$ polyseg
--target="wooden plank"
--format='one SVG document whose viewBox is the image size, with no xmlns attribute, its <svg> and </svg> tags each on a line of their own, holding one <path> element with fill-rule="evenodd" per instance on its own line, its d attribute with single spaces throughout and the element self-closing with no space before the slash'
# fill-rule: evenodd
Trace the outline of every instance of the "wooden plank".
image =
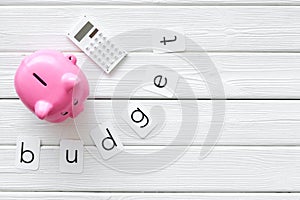
<svg viewBox="0 0 300 200">
<path fill-rule="evenodd" d="M 148 5 L 155 4 L 154 0 L 123 0 L 125 1 L 119 0 L 109 0 L 111 1 L 105 0 L 88 0 L 84 1 L 80 0 L 60 0 L 62 1 L 56 0 L 47 0 L 40 2 L 39 2 L 32 0 L 25 0 L 27 1 L 16 0 L 8 1 L 4 0 L 6 1 L 1 1 L 0 6 L 22 6 L 27 5 L 32 6 L 38 6 L 57 5 L 68 5 L 66 6 L 75 5 Z"/>
<path fill-rule="evenodd" d="M 209 0 L 156 0 L 158 1 L 160 5 L 188 5 L 192 6 L 199 5 L 298 5 L 300 1 L 296 0 L 287 0 L 289 1 L 281 0 L 261 0 L 263 1 L 255 0 Z"/>
<path fill-rule="evenodd" d="M 300 8 L 296 6 L 274 6 L 270 7 L 252 6 L 239 7 L 233 6 L 211 7 L 200 6 L 190 7 L 156 7 L 147 6 L 136 9 L 136 7 L 119 7 L 97 6 L 94 5 L 90 6 L 54 6 L 36 7 L 32 6 L 28 7 L 0 7 L 0 18 L 2 25 L 0 28 L 0 33 L 6 38 L 2 40 L 0 51 L 4 52 L 11 51 L 31 51 L 44 48 L 49 49 L 56 49 L 64 51 L 79 51 L 67 38 L 65 33 L 80 19 L 83 14 L 87 14 L 92 18 L 98 21 L 109 36 L 115 36 L 126 31 L 144 28 L 171 27 L 175 26 L 184 28 L 187 37 L 193 40 L 206 51 L 296 51 L 298 52 L 300 48 L 300 38 L 297 36 L 300 31 L 299 12 Z M 148 43 L 151 31 L 146 31 L 139 35 L 134 35 L 130 38 Z M 187 51 L 199 51 L 199 47 L 187 41 Z M 122 38 L 116 42 L 126 42 L 129 38 Z"/>
<path fill-rule="evenodd" d="M 242 192 L 300 192 L 299 179 L 300 147 L 216 147 L 212 153 L 203 160 L 199 160 L 199 155 L 200 147 L 192 147 L 179 159 L 173 163 L 165 163 L 167 166 L 160 170 L 149 173 L 133 174 L 118 171 L 104 165 L 105 163 L 97 161 L 93 155 L 97 155 L 97 150 L 93 147 L 89 147 L 91 152 L 85 152 L 84 164 L 85 168 L 83 174 L 65 174 L 59 173 L 59 151 L 58 147 L 42 147 L 40 161 L 40 170 L 31 172 L 29 171 L 23 172 L 17 171 L 14 166 L 15 158 L 15 147 L 0 147 L 1 156 L 0 163 L 1 172 L 0 175 L 0 185 L 1 191 L 13 191 L 11 190 L 33 191 L 139 191 L 200 192 Z M 134 171 L 139 170 L 148 169 L 148 164 L 142 161 L 128 159 L 127 156 L 124 157 L 120 154 L 114 158 L 120 166 L 125 166 Z M 141 155 L 146 159 L 151 158 L 151 152 L 159 150 L 161 147 L 127 147 L 125 151 L 137 155 Z M 158 154 L 156 158 L 156 162 L 160 162 L 164 158 L 165 154 Z M 181 151 L 183 147 L 168 147 L 173 151 Z"/>
<path fill-rule="evenodd" d="M 291 98 L 300 98 L 300 67 L 300 58 L 299 53 L 208 53 L 218 72 L 222 80 L 226 98 L 245 98 L 249 99 L 258 98 L 274 99 Z M 209 91 L 208 85 L 214 86 L 215 83 L 204 79 L 202 75 L 192 66 L 181 58 L 174 55 L 161 55 L 146 53 L 132 53 L 109 75 L 104 75 L 101 69 L 91 62 L 85 62 L 86 56 L 81 53 L 75 53 L 79 61 L 84 63 L 82 67 L 89 81 L 91 97 L 107 98 L 116 97 L 128 97 L 131 92 L 132 97 L 162 98 L 163 97 L 147 91 L 137 86 L 141 84 L 139 75 L 134 78 L 129 79 L 124 77 L 126 74 L 131 73 L 136 69 L 140 69 L 137 74 L 144 73 L 153 65 L 159 65 L 170 68 L 178 73 L 182 78 L 179 82 L 176 92 L 176 96 L 180 98 L 190 98 L 194 97 L 201 98 L 211 98 Z M 29 53 L 2 53 L 0 56 L 0 98 L 16 98 L 13 80 L 16 71 L 23 57 Z M 134 87 L 135 93 L 124 89 L 117 93 L 115 91 L 118 84 L 123 79 L 121 87 L 126 88 Z M 211 66 L 204 66 L 200 58 L 197 63 L 205 73 L 212 71 Z M 196 58 L 199 54 L 195 53 L 187 53 L 183 55 L 191 55 Z M 190 87 L 193 91 L 194 95 L 186 89 Z M 189 85 L 183 85 L 185 80 Z"/>
<path fill-rule="evenodd" d="M 85 199 L 94 200 L 108 200 L 106 199 L 115 200 L 135 200 L 139 199 L 154 200 L 169 200 L 173 199 L 177 200 L 188 199 L 214 200 L 222 199 L 225 200 L 263 200 L 267 199 L 282 200 L 282 199 L 289 200 L 298 200 L 300 195 L 299 193 L 236 193 L 225 193 L 221 194 L 215 193 L 207 193 L 203 194 L 199 193 L 167 193 L 169 192 L 163 193 L 97 193 L 87 192 L 83 193 L 79 192 L 73 193 L 75 192 L 0 192 L 0 200 L 30 200 L 34 199 L 57 200 L 87 200 Z"/>
<path fill-rule="evenodd" d="M 226 101 L 225 122 L 217 145 L 300 145 L 300 129 L 299 125 L 300 115 L 300 101 L 292 100 L 282 100 L 278 101 L 272 100 L 257 101 L 251 100 L 242 101 L 236 100 Z M 66 138 L 82 139 L 86 145 L 92 145 L 89 135 L 90 130 L 96 126 L 95 117 L 99 122 L 112 121 L 117 122 L 112 112 L 111 101 L 107 100 L 95 101 L 88 101 L 84 112 L 76 119 L 77 129 L 75 128 L 72 119 L 60 124 L 53 124 L 39 120 L 22 105 L 20 101 L 16 100 L 0 100 L 1 113 L 0 118 L 0 145 L 14 145 L 18 136 L 33 136 L 40 137 L 43 145 L 58 145 L 60 140 Z M 163 128 L 159 131 L 154 133 L 144 140 L 140 139 L 128 126 L 126 123 L 122 122 L 116 126 L 121 139 L 125 146 L 132 145 L 171 145 L 174 141 L 173 145 L 189 145 L 190 143 L 188 139 L 183 138 L 179 141 L 174 140 L 180 132 L 181 122 L 182 116 L 181 107 L 178 101 L 170 100 L 143 100 L 133 102 L 139 102 L 149 109 L 153 106 L 163 105 L 166 118 Z M 199 100 L 196 106 L 189 106 L 198 109 L 199 115 L 199 120 L 197 133 L 194 141 L 194 145 L 202 145 L 207 135 L 211 122 L 212 106 L 210 101 Z M 192 133 L 193 128 L 188 128 L 188 133 Z M 191 115 L 187 117 L 194 118 L 197 116 Z"/>
<path fill-rule="evenodd" d="M 183 5 L 187 6 L 187 5 L 191 6 L 200 5 L 254 5 L 299 5 L 300 1 L 298 0 L 265 0 L 261 1 L 257 0 L 202 0 L 139 0 L 141 1 L 135 0 L 125 0 L 127 1 L 115 0 L 108 1 L 106 0 L 87 0 L 83 2 L 80 0 L 60 0 L 62 1 L 54 0 L 47 0 L 37 3 L 36 1 L 32 0 L 20 1 L 22 0 L 5 0 L 0 2 L 0 5 L 11 6 L 11 5 L 16 6 L 33 5 L 37 6 L 44 5 Z"/>
</svg>

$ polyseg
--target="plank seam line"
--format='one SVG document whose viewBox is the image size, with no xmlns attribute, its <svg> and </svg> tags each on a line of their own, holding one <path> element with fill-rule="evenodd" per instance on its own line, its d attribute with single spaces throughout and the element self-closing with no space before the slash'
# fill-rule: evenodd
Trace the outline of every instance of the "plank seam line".
<svg viewBox="0 0 300 200">
<path fill-rule="evenodd" d="M 212 145 L 215 147 L 222 148 L 237 148 L 235 149 L 242 148 L 247 148 L 251 149 L 258 148 L 263 148 L 267 149 L 274 148 L 288 148 L 293 149 L 293 148 L 297 149 L 300 148 L 300 144 L 298 145 Z M 199 148 L 204 147 L 204 145 L 170 145 L 172 146 L 164 145 L 122 145 L 125 147 L 137 147 L 146 148 L 157 147 L 155 148 L 162 147 L 175 147 L 173 148 L 180 147 L 184 147 L 191 148 L 189 147 Z M 3 150 L 7 149 L 7 150 L 16 148 L 16 144 L 0 144 L 0 149 Z M 40 147 L 43 149 L 55 149 L 60 147 L 60 145 L 59 144 L 55 145 L 54 144 L 52 145 L 41 145 Z M 97 147 L 94 145 L 84 145 L 84 147 Z M 210 145 L 205 145 L 205 146 L 209 146 Z"/>
<path fill-rule="evenodd" d="M 84 194 L 90 193 L 93 194 L 111 194 L 118 193 L 118 191 L 115 192 L 113 191 L 70 191 L 72 192 L 65 191 L 67 192 L 61 191 L 58 192 L 54 191 L 50 191 L 44 190 L 46 191 L 41 190 L 37 191 L 23 191 L 19 190 L 23 193 L 31 194 L 48 193 L 54 193 L 71 194 L 76 193 L 77 195 L 81 193 Z M 283 192 L 285 191 L 277 192 L 272 192 L 274 191 L 269 192 L 265 192 L 261 191 L 263 192 L 257 192 L 260 194 L 273 194 L 275 195 L 279 193 L 282 194 L 288 195 L 291 193 L 299 193 L 300 196 L 300 192 Z M 187 191 L 183 192 L 179 192 L 173 191 L 175 192 L 170 192 L 166 191 L 167 192 L 160 192 L 160 194 L 164 194 L 166 195 L 175 193 L 181 195 L 180 194 L 184 195 L 189 194 L 193 194 L 195 193 L 193 192 Z M 242 194 L 247 193 L 256 194 L 255 190 L 254 192 L 250 191 L 242 192 L 244 191 L 229 192 L 231 191 L 225 192 L 223 191 L 219 193 L 229 194 L 227 195 L 234 194 Z M 125 193 L 123 194 L 129 195 L 130 193 L 135 194 L 145 193 L 152 194 L 157 192 L 148 191 L 142 192 L 131 191 L 133 192 L 127 191 L 119 191 L 121 193 Z M 200 194 L 203 193 L 213 195 L 216 193 L 208 191 L 206 192 L 199 192 L 199 191 L 194 194 Z M 18 192 L 17 190 L 9 191 L 1 191 L 0 189 L 0 193 L 13 193 Z"/>
<path fill-rule="evenodd" d="M 94 2 L 96 3 L 87 3 L 83 4 L 75 3 L 69 3 L 67 6 L 62 4 L 49 3 L 41 4 L 27 3 L 29 4 L 3 4 L 5 3 L 0 4 L 1 7 L 17 7 L 15 8 L 22 7 L 89 7 L 94 6 L 107 8 L 108 7 L 114 8 L 131 7 L 185 7 L 183 8 L 190 7 L 259 7 L 296 7 L 300 6 L 300 3 L 194 3 L 196 4 L 190 3 L 192 4 L 178 3 L 169 4 L 163 3 L 150 3 L 140 4 L 134 3 L 130 4 L 130 3 L 126 4 L 122 3 L 115 4 L 103 3 L 103 4 Z"/>
<path fill-rule="evenodd" d="M 148 100 L 161 101 L 170 101 L 175 100 L 173 101 L 187 100 L 206 101 L 210 100 L 215 101 L 221 100 L 224 101 L 299 101 L 300 99 L 300 98 L 224 98 L 226 99 L 220 98 L 107 98 L 103 97 L 105 98 L 89 98 L 86 100 L 91 101 L 97 101 L 120 100 L 125 100 L 123 101 L 132 100 L 143 100 L 150 101 Z M 4 100 L 11 101 L 20 100 L 19 98 L 11 97 L 7 98 L 0 98 L 0 101 L 6 101 Z"/>
<path fill-rule="evenodd" d="M 270 54 L 283 54 L 283 53 L 287 54 L 300 53 L 300 51 L 298 50 L 272 50 L 274 51 L 266 50 L 237 50 L 239 51 L 233 50 L 208 50 L 200 51 L 192 50 L 188 50 L 183 53 L 186 53 L 230 53 L 250 53 L 265 54 L 269 53 Z M 0 50 L 0 54 L 19 54 L 32 53 L 38 49 L 32 49 L 34 50 L 23 51 L 25 50 L 20 51 L 10 50 Z M 131 54 L 138 54 L 149 53 L 153 54 L 153 52 L 151 51 L 142 50 L 140 51 L 133 51 L 128 53 Z M 84 54 L 85 53 L 81 51 L 67 50 L 59 50 L 65 53 L 80 53 Z M 174 53 L 166 53 L 164 54 L 159 54 L 162 55 L 171 55 Z M 0 7 L 1 9 L 1 5 Z"/>
<path fill-rule="evenodd" d="M 27 195 L 31 194 L 34 195 L 58 193 L 62 195 L 73 195 L 74 193 L 77 195 L 83 194 L 84 195 L 92 194 L 109 195 L 117 194 L 119 195 L 123 193 L 125 195 L 140 195 L 147 194 L 151 195 L 155 194 L 164 195 L 170 195 L 174 194 L 181 195 L 188 195 L 186 194 L 193 195 L 200 195 L 198 194 L 212 195 L 217 194 L 232 195 L 251 194 L 256 195 L 254 194 L 267 195 L 283 195 L 287 196 L 295 194 L 299 194 L 300 196 L 300 192 L 283 192 L 285 191 L 276 192 L 270 191 L 272 192 L 263 192 L 265 191 L 259 192 L 244 192 L 240 191 L 234 192 L 236 191 L 220 192 L 216 193 L 208 191 L 206 192 L 188 192 L 190 191 L 184 192 L 175 192 L 177 191 L 172 192 L 166 191 L 167 192 L 161 191 L 162 192 L 150 191 L 145 191 L 140 192 L 132 191 L 121 191 L 117 192 L 107 191 L 47 191 L 39 190 L 41 191 L 30 190 L 32 191 L 11 190 L 1 191 L 0 189 L 0 193 L 4 194 L 7 193 L 15 194 L 16 193 L 24 193 Z"/>
</svg>

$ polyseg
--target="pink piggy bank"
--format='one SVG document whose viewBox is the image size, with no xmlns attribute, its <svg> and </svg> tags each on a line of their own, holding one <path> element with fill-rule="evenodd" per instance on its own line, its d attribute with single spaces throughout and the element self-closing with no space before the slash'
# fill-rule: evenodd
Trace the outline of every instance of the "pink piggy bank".
<svg viewBox="0 0 300 200">
<path fill-rule="evenodd" d="M 50 122 L 61 122 L 69 117 L 73 118 L 83 111 L 84 107 L 83 103 L 87 98 L 89 94 L 89 89 L 88 82 L 84 74 L 76 64 L 76 57 L 72 55 L 64 55 L 60 52 L 49 50 L 42 50 L 36 52 L 31 55 L 24 58 L 15 75 L 15 89 L 21 100 L 31 111 L 41 119 L 44 119 Z"/>
</svg>

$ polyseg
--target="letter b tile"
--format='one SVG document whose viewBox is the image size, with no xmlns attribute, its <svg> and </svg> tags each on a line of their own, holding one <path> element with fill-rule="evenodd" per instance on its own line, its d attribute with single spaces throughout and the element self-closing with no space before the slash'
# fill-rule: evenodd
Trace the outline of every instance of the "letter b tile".
<svg viewBox="0 0 300 200">
<path fill-rule="evenodd" d="M 35 137 L 19 137 L 17 140 L 16 162 L 16 168 L 22 169 L 33 170 L 37 170 L 39 167 L 40 147 L 40 139 Z"/>
</svg>

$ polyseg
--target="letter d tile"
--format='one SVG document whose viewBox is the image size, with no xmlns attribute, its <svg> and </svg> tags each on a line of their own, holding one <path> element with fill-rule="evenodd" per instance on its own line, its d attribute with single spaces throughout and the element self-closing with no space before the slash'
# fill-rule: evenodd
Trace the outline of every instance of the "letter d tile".
<svg viewBox="0 0 300 200">
<path fill-rule="evenodd" d="M 102 157 L 102 158 L 106 160 L 111 158 L 122 151 L 123 150 L 123 146 L 117 135 L 116 131 L 113 127 L 112 123 L 105 123 L 100 125 L 99 125 L 92 130 L 91 129 L 90 135 L 92 139 L 96 145 L 98 150 Z"/>
</svg>

